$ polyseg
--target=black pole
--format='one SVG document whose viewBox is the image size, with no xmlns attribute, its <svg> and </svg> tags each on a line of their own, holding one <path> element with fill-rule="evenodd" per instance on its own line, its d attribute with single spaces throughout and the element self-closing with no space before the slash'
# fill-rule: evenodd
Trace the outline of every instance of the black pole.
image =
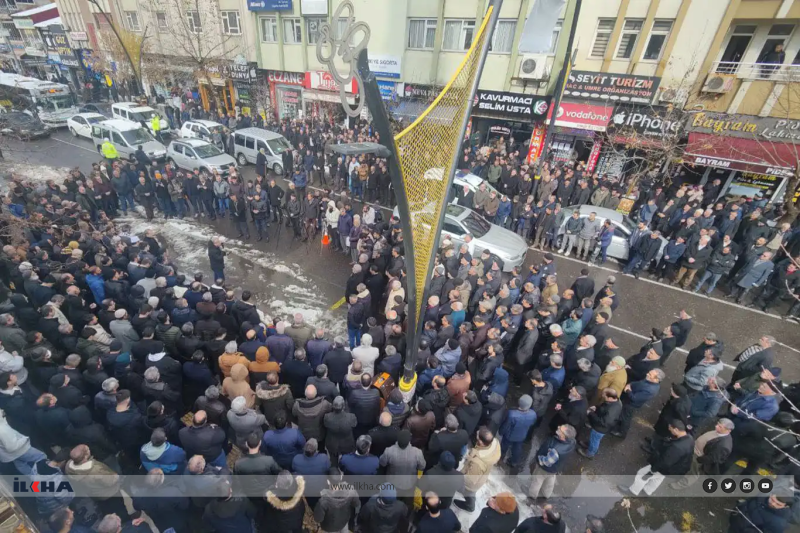
<svg viewBox="0 0 800 533">
<path fill-rule="evenodd" d="M 582 4 L 582 0 L 576 0 L 575 8 L 568 38 L 567 48 L 564 61 L 556 84 L 556 89 L 551 108 L 552 116 L 546 130 L 543 146 L 542 154 L 538 162 L 538 168 L 540 172 L 549 154 L 550 146 L 562 97 L 565 79 L 573 61 L 574 55 L 572 50 L 579 16 Z"/>
</svg>

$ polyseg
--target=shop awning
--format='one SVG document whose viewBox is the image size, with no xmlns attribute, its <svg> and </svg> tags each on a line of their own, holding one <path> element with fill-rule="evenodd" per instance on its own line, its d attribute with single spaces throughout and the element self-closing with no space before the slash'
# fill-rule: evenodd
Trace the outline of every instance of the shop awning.
<svg viewBox="0 0 800 533">
<path fill-rule="evenodd" d="M 800 158 L 800 146 L 788 143 L 763 140 L 721 136 L 711 134 L 691 132 L 684 156 L 684 162 L 706 166 L 788 177 L 792 176 Z"/>
</svg>

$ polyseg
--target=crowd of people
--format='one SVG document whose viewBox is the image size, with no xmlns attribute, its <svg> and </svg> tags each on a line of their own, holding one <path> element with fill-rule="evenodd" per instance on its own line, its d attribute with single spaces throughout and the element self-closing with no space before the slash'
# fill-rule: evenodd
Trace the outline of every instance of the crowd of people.
<svg viewBox="0 0 800 533">
<path fill-rule="evenodd" d="M 674 324 L 659 324 L 638 354 L 623 358 L 609 326 L 622 299 L 612 275 L 598 291 L 587 268 L 571 283 L 558 274 L 548 219 L 573 192 L 559 198 L 560 186 L 577 180 L 578 203 L 594 202 L 610 188 L 607 180 L 549 166 L 526 194 L 523 211 L 545 212 L 521 232 L 549 250 L 528 269 L 506 273 L 499 257 L 443 239 L 430 280 L 418 353 L 410 353 L 406 340 L 407 286 L 402 229 L 396 219 L 385 220 L 367 203 L 353 216 L 354 197 L 391 200 L 372 173 L 385 174 L 384 162 L 366 156 L 329 166 L 297 166 L 289 153 L 286 192 L 260 172 L 255 183 L 240 184 L 238 175 L 213 177 L 225 194 L 197 204 L 192 177 L 148 160 L 98 162 L 87 179 L 77 168 L 60 185 L 31 183 L 15 175 L 3 207 L 21 222 L 5 221 L 10 241 L 0 253 L 0 410 L 0 459 L 6 472 L 66 480 L 95 492 L 90 498 L 61 493 L 36 497 L 31 513 L 52 531 L 113 533 L 146 527 L 145 514 L 160 531 L 212 530 L 223 533 L 263 530 L 305 531 L 310 521 L 323 532 L 470 531 L 476 533 L 565 532 L 567 510 L 549 502 L 560 474 L 577 456 L 596 458 L 605 437 L 626 438 L 637 411 L 654 402 L 662 385 L 671 389 L 645 448 L 650 459 L 623 493 L 652 495 L 667 478 L 673 491 L 692 485 L 703 474 L 731 472 L 745 459 L 748 473 L 766 469 L 797 475 L 799 386 L 781 383 L 774 338 L 766 335 L 732 359 L 738 364 L 730 384 L 720 378 L 725 341 L 710 331 L 687 355 L 683 377 L 668 384 L 663 366 L 687 340 L 693 320 L 684 310 Z M 139 236 L 127 235 L 113 220 L 125 207 L 134 175 L 140 183 L 133 190 L 151 219 L 156 202 L 164 216 L 233 216 L 242 235 L 248 237 L 248 210 L 293 227 L 296 237 L 324 230 L 354 264 L 346 284 L 347 338 L 306 323 L 302 314 L 270 318 L 257 310 L 251 289 L 236 293 L 225 285 L 225 239 L 214 238 L 207 244 L 212 276 L 182 274 L 166 255 L 155 228 Z M 689 285 L 718 237 L 724 257 L 736 243 L 743 278 L 732 277 L 737 298 L 749 291 L 755 266 L 768 284 L 759 297 L 773 303 L 796 290 L 793 231 L 763 229 L 772 207 L 734 201 L 696 214 L 705 193 L 679 186 L 661 208 L 665 192 L 655 185 L 643 192 L 634 211 L 643 244 L 662 233 L 673 238 L 660 261 L 670 263 L 673 244 L 690 244 L 676 276 Z M 517 152 L 511 146 L 464 150 L 472 169 L 500 191 L 502 203 L 524 192 L 510 186 L 532 181 Z M 743 500 L 731 517 L 732 533 L 782 533 L 799 510 L 795 497 L 773 496 Z M 347 131 L 317 122 L 281 125 L 298 152 L 333 141 L 371 139 L 369 126 Z M 602 247 L 602 231 L 590 216 L 571 229 L 562 252 L 569 255 L 573 240 L 584 257 Z M 489 494 L 488 480 L 496 466 L 514 475 L 530 471 L 520 491 Z M 520 222 L 494 213 L 495 192 L 484 199 L 460 197 L 500 225 Z M 775 241 L 786 262 L 783 286 L 763 271 Z M 348 482 L 361 476 L 390 476 L 392 483 L 369 493 Z M 413 398 L 397 388 L 407 360 L 417 374 Z M 651 247 L 636 244 L 628 273 L 649 265 Z M 475 511 L 479 497 L 489 499 L 472 524 L 462 523 L 453 508 Z M 592 516 L 570 528 L 593 533 L 605 531 L 602 519 Z M 520 521 L 521 494 L 540 506 L 530 518 Z M 657 229 L 671 207 L 687 217 Z M 719 281 L 710 261 L 699 283 Z M 752 208 L 734 231 L 723 223 Z M 138 474 L 143 481 L 123 486 L 121 474 Z M 334 186 L 319 192 L 306 192 L 312 181 Z M 122 491 L 131 496 L 134 514 L 123 504 Z M 676 208 L 674 198 L 690 197 Z"/>
</svg>

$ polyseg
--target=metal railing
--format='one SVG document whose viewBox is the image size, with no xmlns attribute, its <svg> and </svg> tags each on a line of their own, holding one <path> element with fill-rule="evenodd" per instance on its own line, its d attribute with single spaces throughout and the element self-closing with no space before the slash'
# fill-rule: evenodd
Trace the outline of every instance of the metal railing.
<svg viewBox="0 0 800 533">
<path fill-rule="evenodd" d="M 787 64 L 752 63 L 732 62 L 715 62 L 712 66 L 712 72 L 723 74 L 735 74 L 739 79 L 754 80 L 767 80 L 784 82 L 793 81 L 800 81 L 800 65 Z"/>
</svg>

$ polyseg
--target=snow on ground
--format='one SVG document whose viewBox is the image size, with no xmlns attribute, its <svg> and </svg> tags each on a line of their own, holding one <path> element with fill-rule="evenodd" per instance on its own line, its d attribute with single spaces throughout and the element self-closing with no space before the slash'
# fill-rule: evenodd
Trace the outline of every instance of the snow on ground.
<svg viewBox="0 0 800 533">
<path fill-rule="evenodd" d="M 252 291 L 258 307 L 261 312 L 272 317 L 285 317 L 301 312 L 308 324 L 324 328 L 333 335 L 346 335 L 346 319 L 342 312 L 334 312 L 328 309 L 331 302 L 321 301 L 319 287 L 302 272 L 300 264 L 287 264 L 271 254 L 254 248 L 251 244 L 235 239 L 226 239 L 225 246 L 228 253 L 226 260 L 226 276 L 228 283 L 236 284 L 237 290 L 248 289 Z M 146 229 L 154 228 L 170 250 L 169 255 L 179 268 L 190 277 L 196 272 L 202 272 L 208 277 L 210 270 L 207 253 L 208 241 L 217 234 L 214 229 L 191 221 L 174 219 L 149 222 L 137 217 L 121 217 L 115 221 L 131 235 L 143 235 Z"/>
<path fill-rule="evenodd" d="M 68 174 L 71 169 L 67 167 L 58 168 L 42 165 L 18 162 L 14 162 L 6 160 L 0 166 L 0 173 L 5 174 L 15 173 L 21 176 L 23 180 L 32 183 L 44 183 L 49 180 L 53 180 L 55 183 L 60 184 Z M 7 180 L 3 179 L 4 183 Z"/>
</svg>

